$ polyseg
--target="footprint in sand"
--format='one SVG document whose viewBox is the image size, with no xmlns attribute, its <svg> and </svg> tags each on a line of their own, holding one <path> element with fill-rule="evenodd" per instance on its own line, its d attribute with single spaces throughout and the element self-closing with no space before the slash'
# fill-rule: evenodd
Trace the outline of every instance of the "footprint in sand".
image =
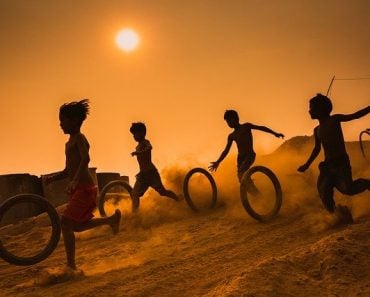
<svg viewBox="0 0 370 297">
<path fill-rule="evenodd" d="M 35 279 L 34 283 L 35 285 L 44 286 L 60 283 L 78 279 L 85 276 L 83 271 L 81 270 L 74 270 L 68 267 L 64 267 L 62 268 L 58 267 L 56 268 L 49 268 L 42 271 L 39 276 Z"/>
</svg>

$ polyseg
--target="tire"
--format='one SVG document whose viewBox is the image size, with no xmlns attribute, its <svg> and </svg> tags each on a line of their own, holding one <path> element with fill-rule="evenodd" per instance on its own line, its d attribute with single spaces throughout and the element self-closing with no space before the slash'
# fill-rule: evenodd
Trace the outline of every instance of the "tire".
<svg viewBox="0 0 370 297">
<path fill-rule="evenodd" d="M 359 138 L 359 142 L 362 154 L 365 159 L 368 160 L 368 158 L 367 158 L 363 144 L 362 136 L 365 134 L 369 135 L 370 137 L 370 129 L 367 129 L 363 131 L 360 134 Z"/>
<path fill-rule="evenodd" d="M 12 207 L 17 204 L 22 203 L 33 203 L 40 207 L 41 209 L 46 211 L 51 221 L 52 228 L 52 232 L 49 241 L 44 249 L 37 254 L 33 256 L 29 257 L 19 257 L 7 251 L 0 240 L 0 258 L 11 264 L 23 266 L 32 265 L 36 264 L 42 261 L 48 257 L 56 248 L 60 238 L 61 232 L 61 225 L 59 216 L 56 210 L 50 202 L 43 197 L 35 194 L 21 194 L 12 197 L 3 202 L 0 206 L 0 222 L 7 211 Z"/>
<path fill-rule="evenodd" d="M 212 188 L 212 195 L 210 203 L 208 207 L 210 209 L 215 207 L 217 200 L 217 189 L 216 184 L 211 174 L 206 170 L 202 168 L 193 168 L 186 174 L 183 185 L 183 191 L 185 199 L 190 208 L 195 212 L 198 212 L 199 210 L 195 205 L 193 202 L 191 197 L 189 193 L 189 182 L 191 177 L 196 173 L 200 173 L 206 176 L 210 183 Z"/>
<path fill-rule="evenodd" d="M 262 166 L 253 166 L 243 174 L 241 181 L 240 188 L 240 195 L 242 203 L 245 209 L 249 215 L 258 221 L 262 222 L 266 222 L 274 218 L 278 213 L 281 207 L 282 203 L 282 191 L 280 183 L 276 176 L 271 170 L 266 167 Z M 255 172 L 259 172 L 265 174 L 269 178 L 273 185 L 275 190 L 275 204 L 272 210 L 268 213 L 263 215 L 256 212 L 252 207 L 249 200 L 247 190 L 247 181 Z"/>
<path fill-rule="evenodd" d="M 106 199 L 105 197 L 109 190 L 116 186 L 121 186 L 127 190 L 127 191 L 130 195 L 132 202 L 132 210 L 135 211 L 139 208 L 139 199 L 136 199 L 136 203 L 135 204 L 131 195 L 132 191 L 132 187 L 126 182 L 119 180 L 115 180 L 117 181 L 112 181 L 105 185 L 101 192 L 100 193 L 98 200 L 98 206 L 99 212 L 102 217 L 107 217 L 104 206 Z"/>
</svg>

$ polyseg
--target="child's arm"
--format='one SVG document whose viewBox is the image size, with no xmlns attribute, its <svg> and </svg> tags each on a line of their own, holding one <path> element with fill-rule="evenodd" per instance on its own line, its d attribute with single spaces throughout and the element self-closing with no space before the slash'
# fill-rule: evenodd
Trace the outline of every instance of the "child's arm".
<svg viewBox="0 0 370 297">
<path fill-rule="evenodd" d="M 50 174 L 44 176 L 44 181 L 46 185 L 47 185 L 55 181 L 69 177 L 68 176 L 68 174 L 66 168 L 64 170 L 56 173 Z"/>
<path fill-rule="evenodd" d="M 227 144 L 224 150 L 221 154 L 217 161 L 213 162 L 211 162 L 211 165 L 207 168 L 212 172 L 216 171 L 219 165 L 224 159 L 227 155 L 230 149 L 232 144 L 232 140 L 230 136 L 228 138 Z"/>
<path fill-rule="evenodd" d="M 299 172 L 303 172 L 307 170 L 311 164 L 315 159 L 318 155 L 321 149 L 321 142 L 317 134 L 317 128 L 315 128 L 314 132 L 314 136 L 315 144 L 312 152 L 309 158 L 306 163 L 299 167 L 298 170 Z"/>
<path fill-rule="evenodd" d="M 338 121 L 343 122 L 349 121 L 353 120 L 358 119 L 370 113 L 370 106 L 367 107 L 358 111 L 354 113 L 345 115 L 343 114 L 339 114 L 333 115 Z"/>
<path fill-rule="evenodd" d="M 133 156 L 145 153 L 150 151 L 151 149 L 152 151 L 152 147 L 149 141 L 145 141 L 147 142 L 143 143 L 143 147 L 140 150 L 138 149 L 130 154 L 132 155 Z"/>
<path fill-rule="evenodd" d="M 284 138 L 284 135 L 282 133 L 278 133 L 274 131 L 267 127 L 263 126 L 258 126 L 253 124 L 249 124 L 251 125 L 251 129 L 253 129 L 263 131 L 271 134 L 275 136 L 276 137 L 280 138 Z"/>
</svg>

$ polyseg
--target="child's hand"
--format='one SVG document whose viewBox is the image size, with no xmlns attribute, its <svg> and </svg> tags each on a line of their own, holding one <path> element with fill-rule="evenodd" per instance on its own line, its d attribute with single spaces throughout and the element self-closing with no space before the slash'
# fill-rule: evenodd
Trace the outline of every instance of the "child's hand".
<svg viewBox="0 0 370 297">
<path fill-rule="evenodd" d="M 303 172 L 307 170 L 309 166 L 306 164 L 305 164 L 301 166 L 297 169 L 299 172 Z"/>
<path fill-rule="evenodd" d="M 215 172 L 217 169 L 219 165 L 219 162 L 215 161 L 217 162 L 211 162 L 211 164 L 208 168 L 210 172 Z"/>
<path fill-rule="evenodd" d="M 285 137 L 284 134 L 280 133 L 276 133 L 275 136 L 278 138 L 282 138 L 283 139 Z"/>
<path fill-rule="evenodd" d="M 78 182 L 77 184 L 77 181 L 72 180 L 68 185 L 66 189 L 67 194 L 72 194 L 75 190 L 77 186 Z"/>
<path fill-rule="evenodd" d="M 131 153 L 131 156 L 133 156 L 137 155 L 137 152 L 135 151 Z"/>
</svg>

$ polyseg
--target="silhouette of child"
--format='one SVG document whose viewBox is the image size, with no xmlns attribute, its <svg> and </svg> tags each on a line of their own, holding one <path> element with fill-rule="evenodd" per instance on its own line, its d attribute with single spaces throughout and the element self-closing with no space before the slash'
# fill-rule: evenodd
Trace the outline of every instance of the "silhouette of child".
<svg viewBox="0 0 370 297">
<path fill-rule="evenodd" d="M 314 136 L 315 142 L 313 150 L 306 163 L 298 168 L 298 171 L 303 172 L 308 169 L 311 164 L 319 154 L 322 145 L 324 152 L 325 160 L 319 164 L 319 168 L 320 172 L 317 183 L 317 188 L 323 204 L 327 211 L 331 213 L 338 212 L 339 217 L 346 218 L 353 220 L 348 209 L 342 206 L 336 207 L 333 197 L 333 189 L 336 188 L 344 194 L 350 195 L 354 195 L 370 189 L 370 180 L 361 178 L 356 180 L 352 180 L 352 175 L 350 161 L 345 148 L 345 144 L 340 122 L 345 122 L 361 118 L 370 112 L 370 106 L 351 114 L 346 115 L 342 114 L 338 114 L 330 115 L 332 108 L 332 102 L 328 97 L 321 94 L 318 94 L 309 101 L 309 112 L 312 119 L 317 119 L 319 124 L 314 130 Z"/>
<path fill-rule="evenodd" d="M 254 163 L 256 155 L 253 148 L 253 139 L 252 130 L 258 130 L 266 132 L 274 135 L 279 138 L 284 138 L 283 134 L 272 131 L 271 129 L 264 126 L 259 126 L 249 123 L 240 124 L 239 119 L 238 113 L 234 110 L 226 110 L 224 117 L 229 127 L 235 130 L 231 133 L 230 133 L 228 137 L 226 146 L 224 150 L 221 154 L 217 161 L 210 163 L 212 164 L 208 167 L 211 172 L 216 171 L 218 167 L 227 155 L 232 145 L 233 141 L 235 141 L 237 146 L 238 151 L 237 164 L 237 173 L 240 182 L 243 175 L 250 167 Z M 252 193 L 257 194 L 258 191 L 254 184 L 252 180 L 248 180 L 248 190 Z"/>
<path fill-rule="evenodd" d="M 155 190 L 162 196 L 166 196 L 177 201 L 181 199 L 173 192 L 165 188 L 162 183 L 161 178 L 156 167 L 152 162 L 151 157 L 151 153 L 152 147 L 149 141 L 145 138 L 146 134 L 146 127 L 144 123 L 138 122 L 131 125 L 130 131 L 133 135 L 134 139 L 138 142 L 138 144 L 135 151 L 131 153 L 132 156 L 136 156 L 139 164 L 140 172 L 136 176 L 136 181 L 131 194 L 134 203 L 133 208 L 135 211 L 139 205 L 139 198 L 144 195 L 144 194 L 150 186 Z"/>
<path fill-rule="evenodd" d="M 54 181 L 65 178 L 69 178 L 69 184 L 66 190 L 70 196 L 66 208 L 61 217 L 62 232 L 65 246 L 67 261 L 67 266 L 76 271 L 75 254 L 75 239 L 74 232 L 79 232 L 103 225 L 110 225 L 114 234 L 118 233 L 121 216 L 120 210 L 116 210 L 114 215 L 104 218 L 93 218 L 93 211 L 96 206 L 97 189 L 89 172 L 88 165 L 90 160 L 89 153 L 89 144 L 86 138 L 80 131 L 81 125 L 86 118 L 89 111 L 89 103 L 87 99 L 76 102 L 67 103 L 62 105 L 59 112 L 60 126 L 64 133 L 70 136 L 65 146 L 66 166 L 63 171 L 53 174 L 45 176 L 45 183 L 48 184 Z"/>
</svg>

